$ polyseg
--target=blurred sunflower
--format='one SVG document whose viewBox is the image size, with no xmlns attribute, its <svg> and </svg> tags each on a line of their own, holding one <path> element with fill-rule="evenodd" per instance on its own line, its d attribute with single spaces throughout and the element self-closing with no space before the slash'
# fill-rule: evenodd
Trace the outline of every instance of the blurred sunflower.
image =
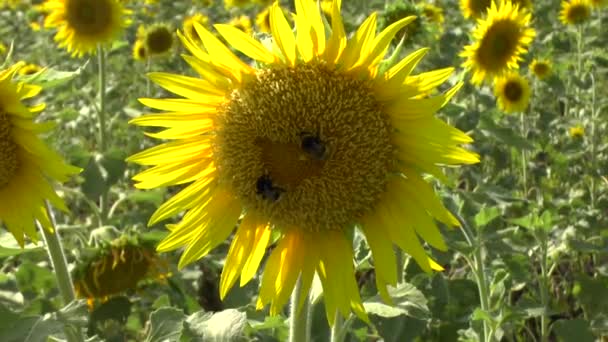
<svg viewBox="0 0 608 342">
<path fill-rule="evenodd" d="M 140 61 L 145 61 L 148 57 L 148 53 L 145 44 L 141 39 L 137 39 L 134 44 L 133 47 L 132 55 L 135 60 Z"/>
<path fill-rule="evenodd" d="M 520 10 L 509 1 L 500 2 L 499 8 L 493 1 L 486 18 L 479 20 L 472 34 L 475 40 L 472 44 L 465 47 L 460 56 L 467 59 L 462 65 L 473 72 L 472 83 L 478 85 L 488 78 L 499 77 L 510 69 L 519 69 L 518 63 L 522 59 L 521 54 L 527 53 L 527 48 L 531 43 L 535 35 L 534 29 L 529 27 L 531 16 L 529 12 Z"/>
<path fill-rule="evenodd" d="M 53 230 L 45 209 L 45 200 L 60 210 L 68 210 L 53 188 L 52 183 L 65 181 L 72 175 L 79 173 L 80 169 L 65 164 L 60 156 L 44 144 L 37 135 L 47 132 L 53 127 L 53 123 L 39 123 L 35 122 L 38 113 L 44 108 L 44 103 L 31 107 L 26 107 L 21 101 L 35 96 L 41 91 L 40 87 L 18 82 L 12 80 L 25 63 L 18 63 L 7 69 L 0 71 L 0 221 L 13 235 L 19 244 L 23 247 L 25 235 L 34 241 L 38 240 L 34 221 L 37 220 L 45 229 Z"/>
<path fill-rule="evenodd" d="M 487 11 L 491 7 L 492 0 L 460 0 L 460 6 L 462 14 L 466 18 L 472 17 L 473 18 L 481 18 Z"/>
<path fill-rule="evenodd" d="M 528 81 L 523 77 L 516 73 L 510 73 L 502 77 L 496 79 L 495 84 L 494 93 L 497 98 L 498 106 L 500 109 L 507 113 L 522 112 L 527 108 L 530 97 L 530 89 Z"/>
<path fill-rule="evenodd" d="M 444 20 L 443 9 L 440 7 L 436 6 L 432 4 L 424 3 L 422 6 L 422 12 L 429 22 L 439 24 L 443 24 Z"/>
<path fill-rule="evenodd" d="M 128 24 L 126 17 L 130 12 L 124 9 L 122 4 L 116 0 L 47 0 L 44 4 L 45 11 L 50 12 L 45 20 L 45 28 L 57 27 L 58 31 L 55 38 L 61 48 L 65 48 L 74 56 L 82 56 L 87 53 L 95 54 L 98 44 L 109 44 L 116 39 Z"/>
<path fill-rule="evenodd" d="M 546 78 L 547 77 L 551 74 L 552 70 L 552 68 L 551 63 L 547 60 L 541 60 L 533 59 L 529 67 L 531 71 L 537 78 L 542 79 Z"/>
<path fill-rule="evenodd" d="M 22 76 L 26 76 L 35 74 L 42 70 L 42 67 L 38 65 L 34 64 L 26 64 L 22 67 L 21 67 L 17 73 Z"/>
<path fill-rule="evenodd" d="M 183 31 L 188 33 L 190 36 L 200 41 L 200 39 L 197 34 L 195 29 L 194 28 L 194 23 L 197 22 L 202 25 L 206 27 L 209 25 L 209 18 L 205 15 L 201 13 L 197 13 L 193 15 L 186 17 L 183 22 Z"/>
<path fill-rule="evenodd" d="M 591 3 L 587 0 L 572 0 L 568 1 L 564 0 L 561 4 L 560 19 L 564 25 L 576 25 L 581 24 L 587 21 L 591 14 Z"/>
<path fill-rule="evenodd" d="M 252 0 L 224 0 L 224 5 L 226 9 L 229 9 L 235 7 L 239 7 L 241 8 L 251 4 L 252 2 Z"/>
<path fill-rule="evenodd" d="M 251 19 L 247 16 L 245 15 L 241 15 L 241 16 L 233 18 L 228 24 L 233 26 L 248 34 L 250 34 L 253 32 Z"/>
<path fill-rule="evenodd" d="M 330 34 L 326 30 L 317 3 L 311 0 L 296 0 L 294 17 L 297 28 L 295 36 L 277 1 L 270 9 L 270 20 L 275 49 L 270 50 L 255 39 L 230 25 L 215 25 L 216 30 L 234 48 L 264 66 L 255 68 L 245 63 L 202 25 L 194 24 L 205 48 L 186 36 L 178 35 L 192 55 L 183 57 L 202 77 L 196 78 L 165 73 L 150 73 L 151 80 L 182 98 L 140 100 L 143 104 L 165 112 L 143 116 L 130 121 L 135 125 L 168 128 L 150 135 L 168 142 L 131 156 L 129 161 L 153 167 L 135 176 L 136 187 L 145 189 L 182 184 L 189 184 L 155 211 L 148 224 L 154 224 L 185 211 L 180 223 L 167 225 L 171 233 L 156 247 L 161 252 L 185 248 L 177 267 L 181 268 L 203 257 L 227 238 L 239 221 L 220 279 L 220 296 L 224 298 L 239 277 L 242 286 L 254 277 L 273 235 L 278 238 L 278 243 L 267 260 L 257 304 L 259 310 L 270 303 L 271 315 L 280 312 L 300 276 L 303 303 L 316 271 L 324 288 L 327 319 L 332 325 L 337 311 L 347 317 L 352 309 L 361 319 L 367 320 L 354 276 L 353 251 L 349 235 L 356 226 L 365 234 L 375 260 L 377 286 L 383 298 L 390 302 L 386 286 L 397 284 L 397 270 L 393 243 L 409 253 L 425 272 L 443 268 L 427 256 L 420 239 L 441 250 L 447 248 L 434 220 L 456 227 L 459 223 L 442 204 L 420 172 L 446 179 L 438 165 L 469 164 L 479 162 L 477 155 L 458 146 L 473 141 L 469 136 L 434 117 L 434 113 L 448 102 L 460 87 L 460 83 L 443 94 L 422 97 L 446 81 L 454 70 L 448 68 L 412 75 L 412 71 L 429 49 L 419 49 L 393 66 L 379 67 L 394 35 L 415 18 L 411 17 L 400 19 L 377 36 L 376 12 L 366 19 L 352 38 L 347 39 L 340 11 L 341 0 L 334 0 Z"/>
<path fill-rule="evenodd" d="M 75 292 L 78 297 L 91 299 L 104 298 L 131 290 L 135 290 L 141 281 L 147 279 L 163 279 L 168 273 L 168 266 L 166 262 L 158 257 L 153 247 L 147 246 L 139 242 L 136 238 L 124 236 L 98 247 L 93 254 L 87 256 L 73 271 L 73 279 Z"/>
<path fill-rule="evenodd" d="M 270 32 L 270 6 L 265 8 L 262 11 L 256 15 L 256 25 L 261 32 L 271 33 Z"/>
<path fill-rule="evenodd" d="M 162 24 L 156 24 L 144 29 L 140 27 L 138 34 L 144 45 L 147 53 L 150 57 L 166 55 L 170 52 L 174 44 L 174 38 L 172 29 L 168 25 Z"/>
<path fill-rule="evenodd" d="M 584 127 L 580 125 L 576 125 L 569 128 L 569 133 L 570 137 L 574 139 L 578 139 L 584 137 L 585 133 Z"/>
</svg>

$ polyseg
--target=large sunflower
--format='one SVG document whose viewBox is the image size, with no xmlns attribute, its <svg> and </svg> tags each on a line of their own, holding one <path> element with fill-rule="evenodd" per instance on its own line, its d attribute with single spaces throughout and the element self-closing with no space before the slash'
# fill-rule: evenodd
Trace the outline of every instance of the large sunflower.
<svg viewBox="0 0 608 342">
<path fill-rule="evenodd" d="M 54 126 L 50 123 L 38 123 L 34 122 L 38 112 L 44 108 L 44 103 L 28 108 L 20 101 L 33 97 L 39 93 L 40 87 L 29 85 L 19 82 L 13 82 L 12 78 L 24 64 L 20 63 L 0 72 L 0 221 L 13 235 L 19 244 L 23 247 L 26 234 L 31 239 L 37 242 L 37 235 L 35 227 L 35 219 L 48 229 L 53 229 L 45 210 L 45 201 L 49 201 L 53 205 L 62 210 L 68 210 L 63 202 L 56 194 L 51 184 L 52 181 L 64 182 L 70 175 L 78 173 L 79 169 L 65 164 L 60 156 L 46 146 L 37 135 L 48 131 Z"/>
<path fill-rule="evenodd" d="M 561 9 L 559 17 L 563 24 L 568 25 L 576 25 L 581 24 L 587 21 L 591 14 L 591 3 L 587 0 L 573 0 L 567 1 L 563 0 L 561 4 Z"/>
<path fill-rule="evenodd" d="M 186 212 L 179 223 L 168 226 L 170 233 L 158 246 L 159 252 L 185 248 L 179 263 L 180 268 L 201 258 L 227 238 L 238 224 L 221 276 L 220 293 L 223 298 L 239 277 L 242 285 L 253 279 L 273 235 L 278 237 L 278 243 L 267 260 L 258 300 L 258 309 L 270 304 L 270 314 L 277 314 L 287 301 L 299 276 L 306 295 L 316 271 L 323 285 L 328 319 L 331 325 L 337 310 L 346 317 L 352 309 L 361 319 L 366 319 L 354 275 L 353 252 L 349 234 L 356 227 L 365 234 L 375 259 L 378 290 L 388 300 L 386 284 L 396 285 L 397 271 L 393 243 L 409 253 L 425 271 L 442 268 L 427 256 L 420 239 L 441 250 L 447 248 L 434 219 L 455 227 L 459 223 L 444 207 L 422 176 L 422 172 L 445 178 L 438 166 L 478 162 L 478 156 L 458 146 L 472 141 L 469 136 L 433 116 L 454 95 L 460 84 L 443 93 L 424 98 L 451 75 L 453 67 L 412 75 L 412 70 L 429 49 L 420 49 L 385 71 L 379 65 L 394 35 L 415 18 L 401 19 L 376 36 L 376 13 L 367 18 L 352 38 L 347 39 L 340 12 L 341 0 L 334 0 L 331 18 L 332 30 L 328 37 L 316 1 L 297 0 L 295 19 L 298 32 L 295 36 L 277 2 L 270 9 L 270 23 L 274 47 L 268 47 L 231 25 L 215 25 L 216 30 L 234 48 L 257 62 L 255 68 L 245 63 L 203 26 L 194 24 L 203 45 L 197 45 L 191 36 L 177 34 L 192 55 L 183 57 L 200 74 L 201 78 L 154 72 L 149 77 L 162 87 L 183 98 L 141 99 L 141 103 L 164 112 L 133 119 L 132 124 L 167 128 L 150 136 L 170 141 L 130 157 L 131 162 L 155 166 L 135 176 L 136 186 L 141 189 L 189 184 L 154 212 L 149 223 L 154 224 L 182 212 Z"/>
<path fill-rule="evenodd" d="M 498 107 L 505 112 L 509 113 L 522 112 L 527 108 L 530 97 L 530 87 L 528 81 L 523 77 L 516 73 L 509 73 L 503 77 L 496 79 L 494 93 L 497 98 Z"/>
<path fill-rule="evenodd" d="M 473 33 L 475 42 L 465 47 L 460 56 L 468 59 L 462 65 L 473 72 L 472 80 L 473 84 L 480 84 L 486 79 L 500 76 L 510 69 L 518 69 L 518 64 L 522 59 L 521 55 L 527 52 L 527 48 L 535 37 L 535 30 L 529 27 L 531 16 L 529 12 L 521 9 L 507 0 L 501 3 L 498 8 L 493 1 L 488 11 L 487 17 L 479 21 Z"/>
<path fill-rule="evenodd" d="M 64 47 L 75 56 L 81 56 L 88 53 L 94 54 L 98 45 L 110 43 L 117 38 L 129 22 L 124 17 L 129 13 L 118 0 L 47 0 L 44 5 L 45 10 L 50 12 L 45 21 L 45 27 L 57 27 L 58 31 L 55 38 L 60 47 Z"/>
</svg>

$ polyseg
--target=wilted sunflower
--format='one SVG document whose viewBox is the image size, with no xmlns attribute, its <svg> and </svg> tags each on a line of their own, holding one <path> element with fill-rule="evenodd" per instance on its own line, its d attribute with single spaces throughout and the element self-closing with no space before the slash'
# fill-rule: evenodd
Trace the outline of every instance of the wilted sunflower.
<svg viewBox="0 0 608 342">
<path fill-rule="evenodd" d="M 492 0 L 460 0 L 460 7 L 462 13 L 465 18 L 473 17 L 471 18 L 480 18 L 485 15 L 487 11 L 491 6 Z"/>
<path fill-rule="evenodd" d="M 94 54 L 98 44 L 108 44 L 117 38 L 128 24 L 126 16 L 130 12 L 125 10 L 120 2 L 116 0 L 47 0 L 44 5 L 45 10 L 50 12 L 45 21 L 45 27 L 57 27 L 58 31 L 55 38 L 60 47 L 65 47 L 74 56 L 81 56 L 88 53 Z"/>
<path fill-rule="evenodd" d="M 530 89 L 528 81 L 523 77 L 516 73 L 509 73 L 503 77 L 497 78 L 495 82 L 495 86 L 494 93 L 497 99 L 498 107 L 502 110 L 507 113 L 522 112 L 527 108 L 530 97 Z"/>
<path fill-rule="evenodd" d="M 462 65 L 473 72 L 472 83 L 480 85 L 485 79 L 499 77 L 510 69 L 519 69 L 518 63 L 522 59 L 521 55 L 527 52 L 527 48 L 535 37 L 535 30 L 529 27 L 531 16 L 529 12 L 520 10 L 517 6 L 513 6 L 511 1 L 503 1 L 498 8 L 493 1 L 486 18 L 479 20 L 473 34 L 475 42 L 465 47 L 460 56 L 468 59 Z"/>
<path fill-rule="evenodd" d="M 139 61 L 143 61 L 147 59 L 148 57 L 148 53 L 145 44 L 141 39 L 137 39 L 134 44 L 133 47 L 132 55 L 135 60 Z"/>
<path fill-rule="evenodd" d="M 529 67 L 531 71 L 537 78 L 542 79 L 543 79 L 550 75 L 552 70 L 551 63 L 547 60 L 541 60 L 533 59 Z"/>
<path fill-rule="evenodd" d="M 335 0 L 331 20 L 332 30 L 328 37 L 316 1 L 296 0 L 296 36 L 277 2 L 271 7 L 270 20 L 275 49 L 271 50 L 258 41 L 230 25 L 215 25 L 216 30 L 235 49 L 258 62 L 261 67 L 255 68 L 245 63 L 203 26 L 194 24 L 205 48 L 195 43 L 191 37 L 177 34 L 192 55 L 183 57 L 202 77 L 196 78 L 165 73 L 149 74 L 153 82 L 183 98 L 141 99 L 142 104 L 165 111 L 133 119 L 132 124 L 167 128 L 150 136 L 171 141 L 132 156 L 129 161 L 153 167 L 135 176 L 136 187 L 143 189 L 182 184 L 188 186 L 158 208 L 148 223 L 153 224 L 185 211 L 181 222 L 167 226 L 171 233 L 156 247 L 160 252 L 184 248 L 178 267 L 182 268 L 204 256 L 229 237 L 239 221 L 220 280 L 220 294 L 223 299 L 239 277 L 242 286 L 254 277 L 273 235 L 279 236 L 278 243 L 267 260 L 258 300 L 258 309 L 270 304 L 270 314 L 278 314 L 301 276 L 304 300 L 316 271 L 322 283 L 328 320 L 332 325 L 336 311 L 347 317 L 351 309 L 362 319 L 367 320 L 354 276 L 353 251 L 349 235 L 356 226 L 365 234 L 375 259 L 378 290 L 389 301 L 386 285 L 396 285 L 397 271 L 393 242 L 409 253 L 425 271 L 442 268 L 427 256 L 419 238 L 442 251 L 446 246 L 434 219 L 455 227 L 459 223 L 443 206 L 421 174 L 425 172 L 446 179 L 438 165 L 478 163 L 478 156 L 458 146 L 472 141 L 469 136 L 433 116 L 455 94 L 460 84 L 443 94 L 422 97 L 447 80 L 454 68 L 448 68 L 412 75 L 412 70 L 429 49 L 419 49 L 383 72 L 379 65 L 394 35 L 415 18 L 401 19 L 376 36 L 376 12 L 367 18 L 352 38 L 347 39 L 340 12 L 341 0 Z"/>
<path fill-rule="evenodd" d="M 20 63 L 0 72 L 0 221 L 13 235 L 19 244 L 23 247 L 25 234 L 34 241 L 38 240 L 35 225 L 35 219 L 51 231 L 52 226 L 45 210 L 45 201 L 49 201 L 56 208 L 67 211 L 66 207 L 53 188 L 52 183 L 66 181 L 70 175 L 78 173 L 80 169 L 65 164 L 60 156 L 45 145 L 37 135 L 48 131 L 53 127 L 52 123 L 35 123 L 36 115 L 44 108 L 44 103 L 31 107 L 26 107 L 21 101 L 37 95 L 42 88 L 11 80 L 24 64 Z"/>
<path fill-rule="evenodd" d="M 271 33 L 270 32 L 270 7 L 267 7 L 261 11 L 256 17 L 256 25 L 261 32 Z"/>
<path fill-rule="evenodd" d="M 244 15 L 241 15 L 241 16 L 233 18 L 229 23 L 229 25 L 231 25 L 235 27 L 248 34 L 252 34 L 252 24 L 251 20 L 248 16 Z"/>
<path fill-rule="evenodd" d="M 197 22 L 201 24 L 206 27 L 209 25 L 209 19 L 206 15 L 199 13 L 194 14 L 194 15 L 186 17 L 183 22 L 183 31 L 186 32 L 198 40 L 200 40 L 197 35 L 196 31 L 194 28 L 194 23 Z"/>
<path fill-rule="evenodd" d="M 153 247 L 145 246 L 136 239 L 128 237 L 122 237 L 102 246 L 75 268 L 73 275 L 75 291 L 78 297 L 91 299 L 98 298 L 103 298 L 136 289 L 139 282 L 148 278 L 156 279 L 165 277 L 168 273 L 168 267 L 165 261 L 159 258 Z"/>
<path fill-rule="evenodd" d="M 561 4 L 560 19 L 564 25 L 576 25 L 581 24 L 588 20 L 591 14 L 591 3 L 587 0 L 573 0 L 567 1 L 563 0 Z"/>
<path fill-rule="evenodd" d="M 140 30 L 139 34 L 140 38 L 143 42 L 147 52 L 150 57 L 155 56 L 161 56 L 170 52 L 175 40 L 172 29 L 168 25 L 162 24 L 155 24 L 144 30 Z"/>
</svg>

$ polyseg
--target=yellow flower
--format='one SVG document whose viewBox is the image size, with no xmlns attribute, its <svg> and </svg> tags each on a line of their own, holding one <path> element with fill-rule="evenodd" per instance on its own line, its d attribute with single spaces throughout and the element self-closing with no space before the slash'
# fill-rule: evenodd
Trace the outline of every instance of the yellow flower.
<svg viewBox="0 0 608 342">
<path fill-rule="evenodd" d="M 529 67 L 533 74 L 540 79 L 543 79 L 550 75 L 552 71 L 552 67 L 550 62 L 547 60 L 541 60 L 533 59 Z"/>
<path fill-rule="evenodd" d="M 194 28 L 194 23 L 197 22 L 206 27 L 209 25 L 209 19 L 206 15 L 199 13 L 194 14 L 194 15 L 186 17 L 183 22 L 183 30 L 185 34 L 190 36 L 197 40 L 200 40 Z"/>
<path fill-rule="evenodd" d="M 147 59 L 148 57 L 148 53 L 145 44 L 141 39 L 137 39 L 134 44 L 133 47 L 132 55 L 135 60 L 139 61 L 143 61 Z"/>
<path fill-rule="evenodd" d="M 41 30 L 41 26 L 39 22 L 35 21 L 33 21 L 29 23 L 29 27 L 33 30 L 31 31 L 37 32 Z"/>
<path fill-rule="evenodd" d="M 426 3 L 422 5 L 422 10 L 425 17 L 426 17 L 429 22 L 438 24 L 442 24 L 444 21 L 443 9 L 440 7 L 430 4 Z"/>
<path fill-rule="evenodd" d="M 580 125 L 575 125 L 577 126 L 570 127 L 569 130 L 569 134 L 571 138 L 576 139 L 584 137 L 585 132 L 584 127 Z"/>
<path fill-rule="evenodd" d="M 256 24 L 260 31 L 263 32 L 270 33 L 270 7 L 267 7 L 259 13 L 256 17 Z"/>
<path fill-rule="evenodd" d="M 62 210 L 68 210 L 53 188 L 52 183 L 66 181 L 70 175 L 78 173 L 80 169 L 65 164 L 60 156 L 41 141 L 37 134 L 47 132 L 53 127 L 53 123 L 39 123 L 35 121 L 37 115 L 44 107 L 44 103 L 31 107 L 26 107 L 21 101 L 37 95 L 41 91 L 40 87 L 12 81 L 13 77 L 24 64 L 20 63 L 0 72 L 0 221 L 13 235 L 20 245 L 24 246 L 24 235 L 35 241 L 38 240 L 34 220 L 39 221 L 45 229 L 53 230 L 45 209 L 45 201 Z"/>
<path fill-rule="evenodd" d="M 110 44 L 120 35 L 129 22 L 124 18 L 129 12 L 123 8 L 122 4 L 116 0 L 47 0 L 44 5 L 45 9 L 50 12 L 45 21 L 45 28 L 57 27 L 58 31 L 55 38 L 61 48 L 65 48 L 74 56 L 80 57 L 86 54 L 95 54 L 98 44 Z"/>
<path fill-rule="evenodd" d="M 228 9 L 235 7 L 241 7 L 241 8 L 251 4 L 253 2 L 250 0 L 224 0 L 225 8 Z"/>
<path fill-rule="evenodd" d="M 473 72 L 472 83 L 478 85 L 488 78 L 499 77 L 510 69 L 519 69 L 518 63 L 522 60 L 521 55 L 527 52 L 527 48 L 535 37 L 535 32 L 529 25 L 531 18 L 529 12 L 520 10 L 509 1 L 500 2 L 500 8 L 493 2 L 485 19 L 479 20 L 473 34 L 475 42 L 465 47 L 460 56 L 468 59 L 462 65 Z"/>
<path fill-rule="evenodd" d="M 248 34 L 252 34 L 252 25 L 251 20 L 248 16 L 244 15 L 240 16 L 232 19 L 229 23 L 231 25 L 235 27 Z"/>
<path fill-rule="evenodd" d="M 22 76 L 26 76 L 35 74 L 42 70 L 42 67 L 38 65 L 34 64 L 25 64 L 24 66 L 19 69 L 18 74 Z"/>
<path fill-rule="evenodd" d="M 577 25 L 583 23 L 588 20 L 591 14 L 591 3 L 587 0 L 572 0 L 568 1 L 564 0 L 561 4 L 560 19 L 564 25 Z"/>
<path fill-rule="evenodd" d="M 149 57 L 165 55 L 170 52 L 174 44 L 174 38 L 172 29 L 168 25 L 162 24 L 156 24 L 144 30 L 140 27 L 138 34 L 144 45 Z"/>
<path fill-rule="evenodd" d="M 415 17 L 402 18 L 376 36 L 376 13 L 370 15 L 350 40 L 346 35 L 340 11 L 340 0 L 334 0 L 330 34 L 326 30 L 315 0 L 296 0 L 296 35 L 276 1 L 270 9 L 273 49 L 230 25 L 215 25 L 216 30 L 232 47 L 257 62 L 255 68 L 244 62 L 202 25 L 194 24 L 204 46 L 183 35 L 177 34 L 192 55 L 183 57 L 199 74 L 200 78 L 164 73 L 150 73 L 151 80 L 181 98 L 139 100 L 145 105 L 163 111 L 131 120 L 135 125 L 167 128 L 149 135 L 170 141 L 130 157 L 129 161 L 152 167 L 135 176 L 136 188 L 147 189 L 181 184 L 185 188 L 158 208 L 148 223 L 154 224 L 185 211 L 179 223 L 167 225 L 170 233 L 156 248 L 161 252 L 184 248 L 178 267 L 182 268 L 203 257 L 228 238 L 239 221 L 220 279 L 220 296 L 224 298 L 239 277 L 242 286 L 254 277 L 273 235 L 279 240 L 266 262 L 257 305 L 259 309 L 269 304 L 271 315 L 279 313 L 291 294 L 298 277 L 302 280 L 303 301 L 317 272 L 324 290 L 327 317 L 332 326 L 336 311 L 347 317 L 352 309 L 361 319 L 367 320 L 354 276 L 352 243 L 348 238 L 353 229 L 360 229 L 366 236 L 375 260 L 377 285 L 382 297 L 389 301 L 386 285 L 396 285 L 397 277 L 393 243 L 411 255 L 425 272 L 443 268 L 427 256 L 420 239 L 441 250 L 447 248 L 434 219 L 455 227 L 459 223 L 442 204 L 423 177 L 422 172 L 446 179 L 439 165 L 478 163 L 478 156 L 460 147 L 472 141 L 469 136 L 433 116 L 460 89 L 460 83 L 443 94 L 419 98 L 445 82 L 454 70 L 448 68 L 412 75 L 412 71 L 429 49 L 419 49 L 386 70 L 379 67 L 395 34 Z"/>
<path fill-rule="evenodd" d="M 1 41 L 0 43 L 0 54 L 4 54 L 7 50 L 6 44 L 5 46 Z"/>
<path fill-rule="evenodd" d="M 463 16 L 466 18 L 472 17 L 473 18 L 481 18 L 487 11 L 491 7 L 492 0 L 460 0 L 460 6 Z"/>
<path fill-rule="evenodd" d="M 507 113 L 522 112 L 527 108 L 530 97 L 530 89 L 528 81 L 523 77 L 515 73 L 511 73 L 500 78 L 496 79 L 494 93 L 497 98 L 498 106 L 500 109 Z"/>
</svg>

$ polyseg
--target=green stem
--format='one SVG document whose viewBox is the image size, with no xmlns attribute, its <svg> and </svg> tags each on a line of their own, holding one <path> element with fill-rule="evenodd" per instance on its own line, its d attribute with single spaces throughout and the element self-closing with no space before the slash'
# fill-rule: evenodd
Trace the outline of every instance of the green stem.
<svg viewBox="0 0 608 342">
<path fill-rule="evenodd" d="M 600 111 L 596 109 L 596 96 L 595 79 L 592 72 L 590 76 L 592 84 L 592 90 L 591 113 L 591 130 L 590 134 L 591 144 L 591 162 L 592 166 L 591 185 L 590 197 L 591 201 L 591 208 L 594 209 L 596 200 L 596 177 L 598 177 L 597 152 L 596 125 L 597 117 Z"/>
<path fill-rule="evenodd" d="M 523 194 L 523 199 L 527 198 L 528 191 L 527 184 L 527 159 L 526 152 L 523 148 L 521 151 L 522 167 L 522 172 Z M 527 137 L 526 127 L 525 122 L 525 113 L 522 111 L 520 114 L 520 126 L 522 138 L 526 139 Z"/>
<path fill-rule="evenodd" d="M 489 298 L 489 291 L 485 274 L 485 266 L 483 262 L 483 243 L 481 231 L 479 231 L 476 237 L 465 221 L 461 217 L 457 216 L 457 218 L 460 222 L 462 232 L 469 245 L 474 248 L 473 260 L 474 264 L 472 268 L 478 287 L 481 309 L 487 313 L 490 311 Z M 490 341 L 494 341 L 493 332 L 487 321 L 483 319 L 483 335 L 481 341 L 487 342 Z"/>
<path fill-rule="evenodd" d="M 396 257 L 397 273 L 397 284 L 400 284 L 404 282 L 404 273 L 405 257 L 403 252 L 400 248 L 396 247 L 395 248 Z"/>
<path fill-rule="evenodd" d="M 343 332 L 344 320 L 341 314 L 337 311 L 336 312 L 335 317 L 334 324 L 331 328 L 331 337 L 330 341 L 333 342 L 342 342 L 344 339 Z"/>
<path fill-rule="evenodd" d="M 309 323 L 309 312 L 310 306 L 308 298 L 305 301 L 302 307 L 299 311 L 298 308 L 299 300 L 302 293 L 302 281 L 300 276 L 297 282 L 291 297 L 290 316 L 289 338 L 289 342 L 307 342 L 310 340 Z"/>
<path fill-rule="evenodd" d="M 60 239 L 52 210 L 48 202 L 45 203 L 46 211 L 52 226 L 52 232 L 43 227 L 37 222 L 38 227 L 42 234 L 45 244 L 56 278 L 58 287 L 63 300 L 63 304 L 67 305 L 75 299 L 75 294 L 70 274 L 68 270 L 67 262 Z M 66 327 L 65 332 L 69 342 L 77 342 L 82 341 L 82 337 L 78 328 L 75 332 L 73 327 Z"/>
<path fill-rule="evenodd" d="M 98 55 L 98 81 L 99 103 L 98 119 L 99 129 L 99 145 L 98 152 L 102 155 L 104 155 L 107 149 L 107 138 L 106 115 L 105 103 L 106 99 L 106 65 L 105 52 L 102 46 L 99 44 L 97 53 Z M 108 216 L 109 206 L 109 189 L 106 188 L 102 193 L 100 197 L 100 219 L 99 226 L 104 225 Z"/>
<path fill-rule="evenodd" d="M 547 242 L 547 238 L 545 234 L 543 234 L 542 241 L 540 241 L 541 249 L 541 276 L 539 285 L 540 289 L 541 304 L 543 308 L 543 312 L 541 316 L 541 342 L 547 342 L 549 337 L 548 330 L 548 322 L 549 300 L 547 262 L 548 256 L 547 258 L 548 249 Z"/>
</svg>

